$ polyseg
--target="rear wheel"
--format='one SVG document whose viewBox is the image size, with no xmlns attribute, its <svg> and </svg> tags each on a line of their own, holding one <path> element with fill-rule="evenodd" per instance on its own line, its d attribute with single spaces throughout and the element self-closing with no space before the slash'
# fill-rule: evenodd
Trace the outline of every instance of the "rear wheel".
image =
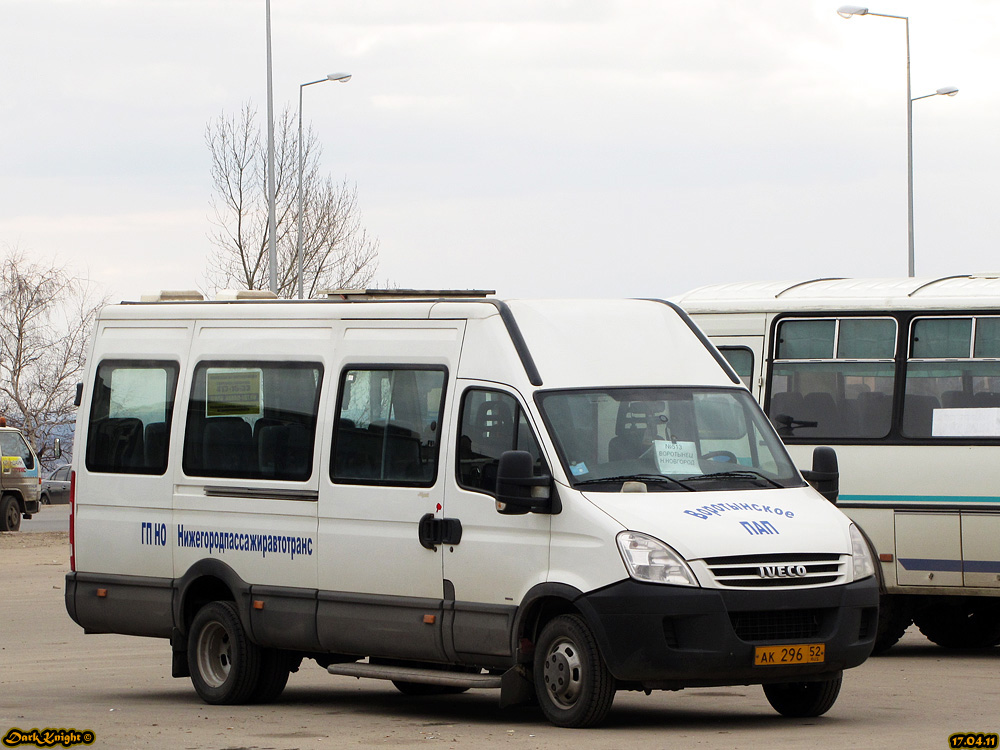
<svg viewBox="0 0 1000 750">
<path fill-rule="evenodd" d="M 843 678 L 839 676 L 833 679 L 821 681 L 765 684 L 763 688 L 767 700 L 776 711 L 784 716 L 796 718 L 815 717 L 826 713 L 837 701 Z"/>
<path fill-rule="evenodd" d="M 262 648 L 260 652 L 260 668 L 256 684 L 250 694 L 248 702 L 261 704 L 273 702 L 280 696 L 286 686 L 291 671 L 293 657 L 287 652 L 279 649 L 269 648 Z"/>
<path fill-rule="evenodd" d="M 0 531 L 18 531 L 21 523 L 21 512 L 16 498 L 11 495 L 5 495 L 0 500 Z"/>
<path fill-rule="evenodd" d="M 189 637 L 187 654 L 192 683 L 197 693 L 207 704 L 238 704 L 248 702 L 258 683 L 261 667 L 261 653 L 259 648 L 248 639 L 234 604 L 228 601 L 217 601 L 207 604 L 199 610 L 194 619 Z"/>
<path fill-rule="evenodd" d="M 1000 602 L 989 600 L 971 601 L 967 600 L 952 604 L 940 604 L 918 612 L 914 616 L 914 620 L 923 635 L 938 645 L 950 649 L 975 648 L 987 648 L 1000 644 Z"/>
<path fill-rule="evenodd" d="M 592 634 L 583 619 L 577 615 L 562 615 L 550 621 L 543 629 L 536 645 L 533 670 L 536 693 L 540 705 L 548 720 L 558 726 L 577 728 L 594 726 L 603 721 L 610 711 L 616 689 L 615 681 L 606 666 Z"/>
</svg>

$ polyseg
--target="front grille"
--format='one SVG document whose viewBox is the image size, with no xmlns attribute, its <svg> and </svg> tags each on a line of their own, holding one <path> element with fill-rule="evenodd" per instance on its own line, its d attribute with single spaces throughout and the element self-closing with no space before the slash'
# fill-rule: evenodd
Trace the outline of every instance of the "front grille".
<svg viewBox="0 0 1000 750">
<path fill-rule="evenodd" d="M 791 553 L 789 554 L 745 555 L 707 558 L 703 561 L 719 586 L 729 588 L 745 588 L 814 587 L 844 582 L 846 578 L 846 558 L 834 553 L 809 554 L 805 553 Z"/>
<path fill-rule="evenodd" d="M 808 609 L 804 610 L 730 612 L 730 620 L 737 636 L 744 641 L 774 641 L 812 639 L 819 635 L 826 609 Z"/>
</svg>

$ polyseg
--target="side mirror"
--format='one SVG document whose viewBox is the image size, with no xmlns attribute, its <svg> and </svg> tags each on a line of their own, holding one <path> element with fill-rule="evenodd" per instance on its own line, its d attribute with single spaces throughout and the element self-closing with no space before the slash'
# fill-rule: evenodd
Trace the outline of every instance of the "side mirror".
<svg viewBox="0 0 1000 750">
<path fill-rule="evenodd" d="M 496 495 L 496 509 L 499 514 L 516 515 L 530 513 L 550 513 L 552 509 L 551 496 L 552 480 L 550 476 L 533 477 L 534 459 L 528 451 L 505 451 L 500 457 L 497 472 Z"/>
<path fill-rule="evenodd" d="M 54 439 L 53 448 L 53 458 L 57 459 L 61 458 L 61 439 L 57 437 Z"/>
<path fill-rule="evenodd" d="M 836 504 L 839 493 L 839 467 L 836 453 L 833 448 L 826 446 L 820 446 L 814 449 L 813 458 L 813 466 L 811 471 L 801 471 L 803 478 L 830 502 Z"/>
</svg>

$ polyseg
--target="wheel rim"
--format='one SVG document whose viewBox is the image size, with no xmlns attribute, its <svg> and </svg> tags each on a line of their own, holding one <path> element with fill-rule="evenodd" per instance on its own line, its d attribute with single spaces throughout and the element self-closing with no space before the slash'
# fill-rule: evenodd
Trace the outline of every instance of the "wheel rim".
<svg viewBox="0 0 1000 750">
<path fill-rule="evenodd" d="M 582 689 L 583 664 L 576 644 L 566 638 L 555 642 L 550 648 L 543 667 L 543 678 L 546 689 L 553 702 L 562 708 L 571 708 L 579 699 Z"/>
<path fill-rule="evenodd" d="M 231 653 L 231 643 L 228 631 L 219 622 L 213 622 L 206 625 L 199 634 L 197 646 L 198 664 L 199 673 L 208 686 L 215 688 L 222 686 L 228 678 L 232 664 Z"/>
</svg>

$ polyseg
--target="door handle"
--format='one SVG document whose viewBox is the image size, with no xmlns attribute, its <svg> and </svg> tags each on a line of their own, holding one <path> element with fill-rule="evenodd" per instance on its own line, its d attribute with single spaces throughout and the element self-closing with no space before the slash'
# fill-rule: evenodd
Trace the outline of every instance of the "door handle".
<svg viewBox="0 0 1000 750">
<path fill-rule="evenodd" d="M 435 551 L 440 544 L 454 545 L 460 542 L 462 535 L 462 526 L 459 519 L 447 518 L 437 518 L 430 512 L 421 517 L 418 526 L 418 538 L 422 546 Z"/>
</svg>

